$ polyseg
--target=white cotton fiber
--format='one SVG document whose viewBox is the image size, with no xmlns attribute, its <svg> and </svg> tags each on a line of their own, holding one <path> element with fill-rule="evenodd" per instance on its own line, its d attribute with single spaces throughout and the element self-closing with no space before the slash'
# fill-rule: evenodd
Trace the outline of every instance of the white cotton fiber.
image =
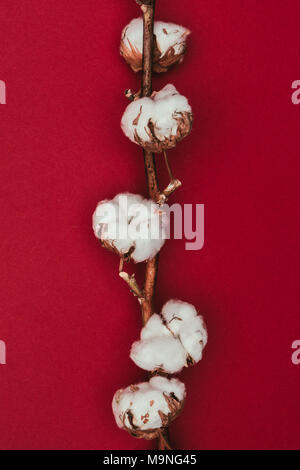
<svg viewBox="0 0 300 470">
<path fill-rule="evenodd" d="M 194 306 L 185 302 L 177 300 L 171 300 L 165 304 L 162 310 L 162 315 L 153 314 L 141 331 L 140 341 L 133 343 L 130 354 L 130 358 L 141 368 L 148 371 L 161 370 L 167 373 L 177 373 L 184 367 L 190 364 L 191 360 L 198 362 L 202 357 L 202 352 L 207 342 L 207 331 L 202 317 L 198 315 Z"/>
<path fill-rule="evenodd" d="M 162 309 L 162 316 L 174 334 L 178 335 L 183 325 L 183 322 L 189 322 L 193 318 L 197 317 L 197 311 L 195 307 L 191 304 L 179 300 L 175 300 L 171 299 L 165 304 Z"/>
<path fill-rule="evenodd" d="M 141 334 L 141 340 L 148 340 L 154 338 L 158 336 L 172 336 L 170 332 L 165 326 L 162 321 L 162 317 L 161 316 L 157 314 L 153 314 L 142 329 Z"/>
<path fill-rule="evenodd" d="M 163 377 L 159 376 L 155 376 L 157 377 L 154 377 L 150 380 L 151 386 L 164 393 L 171 394 L 169 395 L 174 394 L 178 400 L 182 401 L 185 397 L 186 396 L 185 387 L 183 383 L 177 379 L 167 379 Z"/>
<path fill-rule="evenodd" d="M 169 379 L 162 377 L 153 377 L 150 381 L 130 386 L 124 389 L 118 390 L 113 397 L 112 407 L 116 422 L 119 427 L 131 431 L 146 431 L 158 429 L 163 425 L 161 416 L 158 412 L 162 412 L 170 421 L 176 416 L 172 415 L 172 411 L 168 405 L 167 397 L 171 398 L 177 404 L 179 410 L 182 406 L 185 395 L 185 385 L 178 380 L 174 379 Z"/>
<path fill-rule="evenodd" d="M 154 32 L 162 57 L 172 46 L 174 49 L 176 54 L 180 54 L 185 51 L 186 37 L 191 33 L 187 28 L 172 23 L 168 23 L 160 21 L 156 21 L 154 25 Z"/>
<path fill-rule="evenodd" d="M 168 232 L 168 217 L 165 216 L 159 206 L 152 201 L 144 199 L 142 196 L 128 193 L 118 194 L 111 202 L 106 200 L 99 203 L 93 215 L 93 229 L 96 237 L 102 241 L 106 241 L 112 248 L 118 252 L 120 256 L 126 256 L 130 251 L 130 257 L 136 262 L 142 262 L 155 256 L 159 251 L 163 245 Z"/>
<path fill-rule="evenodd" d="M 192 111 L 187 99 L 178 93 L 176 89 L 172 84 L 168 84 L 160 91 L 154 94 L 149 98 L 146 97 L 135 100 L 128 105 L 123 115 L 121 122 L 121 127 L 125 135 L 133 142 L 142 145 L 151 145 L 152 141 L 156 147 L 156 151 L 160 151 L 170 145 L 174 146 L 174 139 L 180 140 L 183 137 L 190 131 L 191 121 L 191 117 L 183 125 L 182 116 L 185 114 L 191 116 Z M 159 146 L 158 140 L 161 144 Z"/>
<path fill-rule="evenodd" d="M 186 352 L 179 340 L 171 336 L 159 336 L 146 340 L 140 341 L 133 343 L 130 354 L 131 359 L 135 362 L 136 365 L 145 370 L 149 371 L 162 370 L 165 372 L 172 374 L 181 370 L 186 365 Z"/>
<path fill-rule="evenodd" d="M 197 311 L 193 305 L 179 300 L 169 300 L 164 306 L 162 310 L 162 315 L 168 327 L 180 340 L 187 352 L 196 363 L 202 358 L 202 352 L 207 343 L 208 336 L 205 324 L 203 318 L 197 314 Z"/>
<path fill-rule="evenodd" d="M 143 369 L 148 371 L 161 370 L 171 374 L 180 371 L 186 364 L 186 352 L 180 341 L 174 337 L 168 328 L 163 324 L 161 316 L 153 314 L 150 318 L 141 332 L 141 340 L 133 343 L 130 353 L 130 358 L 134 361 L 136 365 Z"/>
</svg>

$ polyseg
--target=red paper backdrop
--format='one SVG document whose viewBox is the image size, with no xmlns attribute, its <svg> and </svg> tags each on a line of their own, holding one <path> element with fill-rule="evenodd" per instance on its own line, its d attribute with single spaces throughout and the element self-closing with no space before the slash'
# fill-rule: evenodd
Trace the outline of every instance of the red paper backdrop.
<svg viewBox="0 0 300 470">
<path fill-rule="evenodd" d="M 115 389 L 146 377 L 128 358 L 129 345 L 138 337 L 140 326 L 139 306 L 117 274 L 118 259 L 100 248 L 91 231 L 91 216 L 97 201 L 125 190 L 145 193 L 144 169 L 140 150 L 123 136 L 118 123 L 127 103 L 122 90 L 139 87 L 139 79 L 118 56 L 120 29 L 139 12 L 134 1 L 64 0 L 0 0 L 0 79 L 7 83 L 7 105 L 0 105 L 1 147 L 1 301 L 0 338 L 7 343 L 7 365 L 0 366 L 0 447 L 11 449 L 151 449 L 154 443 L 136 440 L 116 428 L 111 411 L 111 399 Z M 184 183 L 172 201 L 205 204 L 205 248 L 198 252 L 185 251 L 183 241 L 172 241 L 163 249 L 158 280 L 157 309 L 172 296 L 194 303 L 205 316 L 209 330 L 209 342 L 201 364 L 182 373 L 189 394 L 184 412 L 170 428 L 174 445 L 183 449 L 291 449 L 299 447 L 299 402 L 300 368 L 291 363 L 291 343 L 300 336 L 296 266 L 298 258 L 297 210 L 300 107 L 291 103 L 291 83 L 300 77 L 299 54 L 300 0 L 273 1 L 269 0 L 195 0 L 187 2 L 157 0 L 157 18 L 178 22 L 192 29 L 185 63 L 153 81 L 156 90 L 171 81 L 190 100 L 195 114 L 194 132 L 169 155 L 176 174 Z M 158 167 L 162 183 L 167 183 L 167 174 L 159 158 Z"/>
</svg>

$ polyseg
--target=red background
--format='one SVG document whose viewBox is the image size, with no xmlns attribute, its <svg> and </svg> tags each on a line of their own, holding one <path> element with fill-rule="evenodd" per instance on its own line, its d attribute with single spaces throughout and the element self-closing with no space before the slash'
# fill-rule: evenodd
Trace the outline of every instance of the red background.
<svg viewBox="0 0 300 470">
<path fill-rule="evenodd" d="M 1 147 L 1 301 L 0 338 L 7 343 L 7 365 L 0 366 L 0 447 L 11 449 L 151 449 L 154 443 L 136 440 L 116 428 L 111 411 L 111 399 L 115 389 L 146 377 L 128 358 L 129 345 L 138 337 L 140 322 L 139 306 L 117 275 L 118 259 L 100 248 L 91 231 L 91 215 L 98 201 L 125 190 L 146 193 L 141 151 L 123 136 L 118 123 L 127 103 L 122 90 L 139 87 L 139 79 L 118 56 L 118 45 L 122 27 L 139 13 L 134 1 L 64 0 L 0 0 L 0 79 L 7 83 L 7 105 L 0 105 Z M 184 412 L 170 428 L 174 445 L 182 449 L 299 449 L 299 402 L 300 368 L 291 364 L 291 343 L 300 336 L 296 275 L 298 236 L 296 229 L 297 211 L 300 106 L 291 104 L 291 83 L 300 77 L 299 56 L 300 0 L 273 1 L 269 0 L 194 0 L 190 2 L 157 0 L 157 18 L 181 23 L 193 30 L 184 64 L 153 80 L 156 90 L 171 81 L 190 100 L 196 117 L 193 132 L 170 155 L 175 174 L 184 182 L 171 201 L 205 204 L 205 248 L 197 253 L 184 250 L 184 241 L 170 241 L 161 256 L 156 303 L 158 309 L 172 296 L 194 303 L 205 317 L 209 328 L 209 342 L 201 364 L 182 373 L 189 394 Z M 160 157 L 158 167 L 162 185 L 168 178 Z"/>
</svg>

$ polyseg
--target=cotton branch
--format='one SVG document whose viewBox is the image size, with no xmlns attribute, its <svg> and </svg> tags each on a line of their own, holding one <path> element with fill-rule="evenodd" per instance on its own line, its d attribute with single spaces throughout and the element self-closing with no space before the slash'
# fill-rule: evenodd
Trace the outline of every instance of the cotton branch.
<svg viewBox="0 0 300 470">
<path fill-rule="evenodd" d="M 144 164 L 148 191 L 150 200 L 132 193 L 117 194 L 111 201 L 105 200 L 99 202 L 93 215 L 93 231 L 103 246 L 119 256 L 119 276 L 125 281 L 133 295 L 137 297 L 141 306 L 143 326 L 140 339 L 132 344 L 130 357 L 137 366 L 148 372 L 148 381 L 141 384 L 133 384 L 116 392 L 113 399 L 113 411 L 117 425 L 137 438 L 158 439 L 158 450 L 172 450 L 169 439 L 169 425 L 182 411 L 186 395 L 185 385 L 177 379 L 168 376 L 200 361 L 207 339 L 207 334 L 203 318 L 198 315 L 194 306 L 178 300 L 169 300 L 164 306 L 160 315 L 154 313 L 153 302 L 158 268 L 159 252 L 167 237 L 163 211 L 157 207 L 163 205 L 174 191 L 181 186 L 181 182 L 173 176 L 166 152 L 171 149 L 191 131 L 193 116 L 191 107 L 185 97 L 181 95 L 171 83 L 157 92 L 152 92 L 152 71 L 160 73 L 168 70 L 173 64 L 182 60 L 185 50 L 185 39 L 189 32 L 186 28 L 170 23 L 157 22 L 154 36 L 154 16 L 156 0 L 135 0 L 141 8 L 143 18 L 134 19 L 123 29 L 120 50 L 121 54 L 135 72 L 142 71 L 141 89 L 135 93 L 129 89 L 125 91 L 125 95 L 131 102 L 126 108 L 121 120 L 121 127 L 125 135 L 133 142 L 143 147 Z M 142 205 L 148 215 L 142 223 L 148 228 L 157 227 L 163 232 L 161 237 L 150 236 L 151 243 L 145 243 L 145 237 L 133 236 L 127 232 L 127 236 L 121 231 L 117 235 L 116 228 L 135 227 L 136 217 L 128 210 L 137 204 Z M 170 180 L 165 189 L 160 193 L 155 162 L 155 153 L 163 153 Z M 129 274 L 124 269 L 124 264 L 131 260 L 137 263 L 145 263 L 145 273 L 144 286 L 140 288 L 135 278 L 135 274 Z M 173 47 L 165 37 L 169 30 L 177 34 Z M 138 45 L 134 47 L 128 36 L 137 34 Z M 158 45 L 160 41 L 165 47 L 160 50 Z M 103 215 L 109 212 L 108 221 Z M 123 197 L 127 197 L 126 206 Z"/>
</svg>

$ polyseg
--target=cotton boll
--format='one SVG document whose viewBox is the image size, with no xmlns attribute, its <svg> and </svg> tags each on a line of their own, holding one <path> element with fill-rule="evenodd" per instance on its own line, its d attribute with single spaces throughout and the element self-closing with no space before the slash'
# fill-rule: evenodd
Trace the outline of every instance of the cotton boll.
<svg viewBox="0 0 300 470">
<path fill-rule="evenodd" d="M 207 341 L 207 332 L 202 317 L 198 316 L 195 308 L 190 304 L 175 300 L 171 300 L 163 307 L 162 316 L 155 314 L 151 317 L 141 331 L 140 341 L 135 342 L 132 346 L 130 354 L 130 358 L 134 361 L 136 365 L 145 370 L 150 371 L 160 370 L 166 373 L 177 373 L 192 362 L 198 362 L 202 357 L 202 353 Z"/>
<path fill-rule="evenodd" d="M 168 425 L 180 412 L 183 406 L 185 397 L 185 387 L 180 381 L 175 379 L 169 380 L 163 377 L 153 377 L 150 381 L 130 386 L 115 393 L 112 404 L 113 411 L 117 425 L 127 431 L 135 437 L 139 438 L 152 439 L 156 438 L 161 427 Z"/>
<path fill-rule="evenodd" d="M 182 62 L 186 49 L 186 40 L 190 32 L 187 28 L 172 23 L 168 23 L 160 21 L 154 21 L 154 30 L 155 38 L 153 58 L 153 70 L 158 73 L 165 72 L 174 64 Z M 138 18 L 132 20 L 123 30 L 121 38 L 120 53 L 135 72 L 140 71 L 142 67 L 143 37 L 143 22 L 142 18 Z"/>
<path fill-rule="evenodd" d="M 169 84 L 158 92 L 154 92 L 151 97 L 138 99 L 130 103 L 127 107 L 121 119 L 121 127 L 125 135 L 133 142 L 152 152 L 159 153 L 165 150 L 175 147 L 178 142 L 188 135 L 191 130 L 193 116 L 192 111 L 187 99 L 179 93 L 173 85 Z"/>
<path fill-rule="evenodd" d="M 159 336 L 146 340 L 135 342 L 132 346 L 130 354 L 130 358 L 134 361 L 136 365 L 145 370 L 150 371 L 161 370 L 170 374 L 178 372 L 186 365 L 186 352 L 179 340 L 171 336 Z"/>
<path fill-rule="evenodd" d="M 153 257 L 159 252 L 165 241 L 168 231 L 168 218 L 163 216 L 162 210 L 153 201 L 144 199 L 142 196 L 128 193 L 118 194 L 112 201 L 105 200 L 99 203 L 93 215 L 93 228 L 95 236 L 100 239 L 103 246 L 108 249 L 127 259 L 131 258 L 134 262 L 142 262 Z"/>
<path fill-rule="evenodd" d="M 162 310 L 162 315 L 154 314 L 142 329 L 140 337 L 140 341 L 135 342 L 132 346 L 130 354 L 131 359 L 141 368 L 148 371 L 152 371 L 159 370 L 166 373 L 177 373 L 184 367 L 192 364 L 201 360 L 203 350 L 207 342 L 207 333 L 204 321 L 202 317 L 198 315 L 194 306 L 185 302 L 177 300 L 170 300 L 164 306 Z"/>
</svg>

